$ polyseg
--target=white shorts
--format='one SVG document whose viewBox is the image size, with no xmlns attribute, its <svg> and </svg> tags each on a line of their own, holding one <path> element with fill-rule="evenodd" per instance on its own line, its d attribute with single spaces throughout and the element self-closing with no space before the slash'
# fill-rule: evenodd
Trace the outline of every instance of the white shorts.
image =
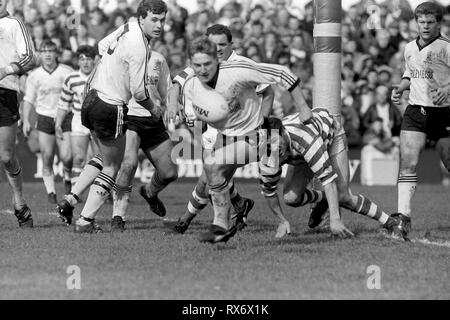
<svg viewBox="0 0 450 320">
<path fill-rule="evenodd" d="M 74 114 L 72 121 L 72 127 L 71 136 L 79 137 L 83 137 L 90 136 L 90 130 L 84 126 L 82 124 L 81 119 L 81 115 L 76 115 Z"/>
<path fill-rule="evenodd" d="M 208 125 L 208 129 L 207 130 L 202 136 L 202 144 L 204 149 L 208 150 L 212 150 L 215 144 L 217 139 L 218 133 L 217 129 L 214 128 Z"/>
</svg>

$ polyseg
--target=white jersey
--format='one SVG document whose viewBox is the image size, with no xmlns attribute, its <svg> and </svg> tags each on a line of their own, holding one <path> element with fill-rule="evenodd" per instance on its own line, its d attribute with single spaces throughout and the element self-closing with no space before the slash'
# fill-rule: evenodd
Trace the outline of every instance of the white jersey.
<svg viewBox="0 0 450 320">
<path fill-rule="evenodd" d="M 187 67 L 179 74 L 174 77 L 173 81 L 174 83 L 178 83 L 181 87 L 183 87 L 187 79 L 195 75 L 195 73 L 192 67 Z M 227 60 L 226 59 L 227 62 L 238 61 L 242 61 L 251 63 L 255 63 L 256 62 L 246 57 L 239 55 L 233 50 L 231 54 Z M 266 89 L 269 85 L 267 84 L 262 84 L 257 87 L 256 90 L 257 93 L 260 93 Z"/>
<path fill-rule="evenodd" d="M 151 100 L 155 106 L 164 110 L 167 105 L 167 93 L 172 84 L 171 76 L 169 67 L 163 55 L 153 50 L 148 66 L 148 77 L 147 81 L 149 85 L 148 88 Z M 146 109 L 136 102 L 134 98 L 132 98 L 128 105 L 129 110 L 127 115 L 142 117 L 152 117 L 150 111 Z"/>
<path fill-rule="evenodd" d="M 208 99 L 212 90 L 220 94 L 225 100 L 228 106 L 229 114 L 225 120 L 219 123 L 209 124 L 225 136 L 240 136 L 245 135 L 258 128 L 263 124 L 263 116 L 261 108 L 260 100 L 255 91 L 255 86 L 262 84 L 278 84 L 291 91 L 299 85 L 300 79 L 287 68 L 279 65 L 260 63 L 251 63 L 238 61 L 236 62 L 223 62 L 219 66 L 216 82 L 211 86 L 204 84 L 195 76 L 187 80 L 183 89 L 184 106 L 186 110 L 198 109 L 202 109 L 206 110 L 214 108 L 214 104 L 221 103 L 220 99 Z"/>
<path fill-rule="evenodd" d="M 81 109 L 84 98 L 85 87 L 89 76 L 79 70 L 71 73 L 64 79 L 61 95 L 58 104 L 58 108 L 63 110 L 68 111 L 72 110 L 74 116 L 81 116 Z"/>
<path fill-rule="evenodd" d="M 14 64 L 19 67 L 21 75 L 32 69 L 34 65 L 35 50 L 29 32 L 23 23 L 19 20 L 7 14 L 4 16 L 0 17 L 0 68 L 3 68 L 9 65 Z M 19 92 L 19 75 L 10 75 L 1 80 L 0 81 L 0 87 L 18 92 Z"/>
<path fill-rule="evenodd" d="M 410 80 L 410 85 L 409 104 L 430 107 L 446 107 L 450 106 L 450 98 L 444 104 L 437 106 L 432 102 L 435 90 L 439 88 L 450 84 L 450 41 L 440 36 L 424 47 L 421 47 L 418 42 L 418 39 L 411 42 L 406 45 L 404 54 L 406 63 L 406 69 L 403 77 Z"/>
<path fill-rule="evenodd" d="M 123 25 L 107 37 L 107 40 L 103 41 L 99 44 L 99 52 L 102 57 L 88 82 L 87 89 L 95 89 L 98 93 L 99 98 L 108 103 L 115 105 L 124 105 L 128 103 L 133 96 L 136 101 L 142 101 L 149 98 L 149 93 L 147 89 L 147 68 L 150 57 L 151 49 L 149 43 L 140 26 L 136 20 Z M 105 47 L 104 43 L 111 44 Z"/>
<path fill-rule="evenodd" d="M 68 66 L 63 64 L 59 64 L 54 71 L 50 73 L 41 66 L 30 73 L 26 83 L 26 92 L 24 100 L 28 102 L 34 106 L 36 113 L 45 116 L 55 118 L 56 116 L 58 103 L 61 93 L 64 81 L 68 75 L 74 70 Z"/>
</svg>

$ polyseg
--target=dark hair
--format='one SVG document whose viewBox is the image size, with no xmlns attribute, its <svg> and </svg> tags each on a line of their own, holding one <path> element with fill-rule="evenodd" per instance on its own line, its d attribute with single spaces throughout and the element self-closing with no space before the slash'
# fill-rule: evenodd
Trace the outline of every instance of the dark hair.
<svg viewBox="0 0 450 320">
<path fill-rule="evenodd" d="M 57 46 L 52 40 L 48 39 L 45 40 L 44 39 L 40 46 L 39 50 L 41 51 L 45 48 L 50 48 L 56 51 L 57 50 Z"/>
<path fill-rule="evenodd" d="M 258 25 L 262 27 L 264 26 L 262 22 L 258 20 L 254 21 L 253 21 L 251 25 L 254 26 L 258 26 Z"/>
<path fill-rule="evenodd" d="M 139 5 L 137 9 L 137 17 L 145 19 L 147 16 L 148 12 L 150 12 L 154 14 L 158 14 L 167 13 L 167 7 L 166 3 L 162 0 L 142 0 L 139 4 Z"/>
<path fill-rule="evenodd" d="M 79 47 L 76 53 L 78 59 L 82 55 L 84 55 L 90 58 L 95 59 L 97 52 L 96 48 L 93 47 L 88 45 L 83 45 Z"/>
<path fill-rule="evenodd" d="M 443 8 L 439 5 L 433 2 L 423 2 L 417 6 L 414 13 L 415 18 L 416 22 L 418 18 L 421 15 L 433 15 L 436 19 L 437 23 L 441 21 L 443 16 Z"/>
<path fill-rule="evenodd" d="M 232 34 L 230 30 L 227 26 L 220 24 L 215 24 L 206 29 L 206 36 L 213 35 L 218 35 L 225 34 L 227 37 L 228 42 L 231 43 L 232 41 Z"/>
<path fill-rule="evenodd" d="M 203 53 L 212 56 L 217 57 L 217 48 L 215 44 L 210 40 L 209 40 L 207 36 L 202 36 L 197 38 L 192 41 L 189 49 L 189 53 L 190 57 L 197 53 Z"/>
</svg>

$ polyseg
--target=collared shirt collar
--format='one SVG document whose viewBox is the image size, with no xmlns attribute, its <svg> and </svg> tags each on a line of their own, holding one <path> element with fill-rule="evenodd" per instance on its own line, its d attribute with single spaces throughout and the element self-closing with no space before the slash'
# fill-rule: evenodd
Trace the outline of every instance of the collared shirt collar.
<svg viewBox="0 0 450 320">
<path fill-rule="evenodd" d="M 419 51 L 420 51 L 431 44 L 438 39 L 442 37 L 440 33 L 435 37 L 435 38 L 426 44 L 424 46 L 420 45 L 419 41 L 420 37 L 417 37 L 416 39 L 416 43 L 419 49 Z"/>
</svg>

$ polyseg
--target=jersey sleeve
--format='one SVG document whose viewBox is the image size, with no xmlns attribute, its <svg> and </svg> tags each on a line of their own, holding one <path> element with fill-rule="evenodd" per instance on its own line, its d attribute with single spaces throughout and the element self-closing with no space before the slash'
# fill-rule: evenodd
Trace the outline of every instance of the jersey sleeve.
<svg viewBox="0 0 450 320">
<path fill-rule="evenodd" d="M 182 104 L 184 109 L 184 113 L 185 113 L 187 118 L 191 120 L 195 120 L 196 116 L 193 107 L 192 96 L 192 92 L 193 78 L 192 78 L 188 80 L 182 88 L 181 99 L 182 97 Z"/>
<path fill-rule="evenodd" d="M 234 62 L 229 65 L 232 66 L 236 66 L 242 68 L 242 80 L 249 81 L 255 83 L 256 85 L 273 84 L 277 84 L 283 87 L 291 92 L 301 83 L 299 77 L 294 74 L 286 67 L 280 65 L 274 64 L 260 63 Z"/>
<path fill-rule="evenodd" d="M 31 73 L 29 77 L 27 78 L 26 85 L 24 101 L 34 105 L 36 101 L 37 94 L 38 88 L 38 84 L 36 80 L 35 73 Z"/>
<path fill-rule="evenodd" d="M 70 84 L 70 78 L 68 75 L 65 80 L 63 84 L 61 93 L 60 98 L 58 102 L 58 109 L 69 111 L 72 103 L 75 92 L 71 89 Z"/>
<path fill-rule="evenodd" d="M 122 26 L 101 40 L 100 41 L 98 44 L 98 51 L 100 56 L 106 55 L 107 51 L 116 40 L 123 31 L 124 27 Z"/>
<path fill-rule="evenodd" d="M 194 71 L 191 67 L 187 67 L 179 74 L 174 77 L 173 82 L 174 83 L 178 83 L 182 88 L 186 82 L 186 80 L 194 75 Z"/>
<path fill-rule="evenodd" d="M 35 56 L 33 43 L 30 36 L 29 32 L 24 24 L 19 20 L 15 20 L 17 21 L 15 33 L 15 39 L 16 51 L 20 59 L 11 63 L 19 67 L 20 72 L 19 75 L 21 75 L 33 69 L 35 64 Z"/>
</svg>

